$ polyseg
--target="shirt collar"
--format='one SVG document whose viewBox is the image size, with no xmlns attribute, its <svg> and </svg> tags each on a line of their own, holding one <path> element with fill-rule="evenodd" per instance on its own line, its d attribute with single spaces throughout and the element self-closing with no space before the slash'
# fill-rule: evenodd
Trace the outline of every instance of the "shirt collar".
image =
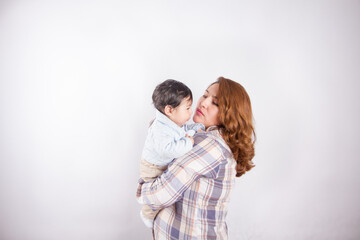
<svg viewBox="0 0 360 240">
<path fill-rule="evenodd" d="M 206 129 L 206 132 L 213 131 L 213 130 L 217 130 L 218 128 L 218 126 L 214 125 L 216 126 L 211 126 Z"/>
</svg>

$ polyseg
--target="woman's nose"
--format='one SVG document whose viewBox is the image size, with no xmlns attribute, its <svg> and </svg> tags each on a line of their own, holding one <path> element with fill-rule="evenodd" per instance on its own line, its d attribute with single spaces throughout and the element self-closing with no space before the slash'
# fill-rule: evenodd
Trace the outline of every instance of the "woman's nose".
<svg viewBox="0 0 360 240">
<path fill-rule="evenodd" d="M 208 107 L 209 102 L 209 98 L 205 98 L 207 99 L 203 99 L 201 103 L 201 107 L 206 108 Z"/>
</svg>

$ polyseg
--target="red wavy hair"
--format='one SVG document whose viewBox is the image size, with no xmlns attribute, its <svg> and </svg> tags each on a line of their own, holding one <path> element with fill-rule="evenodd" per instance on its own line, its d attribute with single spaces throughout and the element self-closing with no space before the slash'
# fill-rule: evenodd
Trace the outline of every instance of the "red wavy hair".
<svg viewBox="0 0 360 240">
<path fill-rule="evenodd" d="M 254 145 L 256 137 L 253 122 L 253 117 L 250 99 L 244 87 L 238 83 L 220 76 L 217 81 L 212 84 L 218 83 L 219 85 L 217 96 L 219 108 L 219 118 L 220 122 L 219 129 L 223 138 L 230 148 L 237 163 L 236 168 L 236 177 L 239 177 L 254 167 L 252 161 L 251 161 L 255 154 Z"/>
</svg>

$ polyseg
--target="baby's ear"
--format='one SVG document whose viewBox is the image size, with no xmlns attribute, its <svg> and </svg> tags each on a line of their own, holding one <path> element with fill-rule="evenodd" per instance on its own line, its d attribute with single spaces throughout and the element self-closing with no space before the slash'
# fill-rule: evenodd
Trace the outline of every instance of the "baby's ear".
<svg viewBox="0 0 360 240">
<path fill-rule="evenodd" d="M 166 116 L 168 116 L 172 114 L 173 110 L 173 109 L 170 105 L 166 105 L 164 109 L 164 112 Z"/>
</svg>

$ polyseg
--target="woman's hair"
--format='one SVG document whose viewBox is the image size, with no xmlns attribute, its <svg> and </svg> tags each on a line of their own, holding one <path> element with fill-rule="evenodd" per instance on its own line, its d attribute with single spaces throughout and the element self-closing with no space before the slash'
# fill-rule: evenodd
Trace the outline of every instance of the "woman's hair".
<svg viewBox="0 0 360 240">
<path fill-rule="evenodd" d="M 189 98 L 190 101 L 194 100 L 193 99 L 191 90 L 184 84 L 181 82 L 175 80 L 169 79 L 168 79 L 158 85 L 157 86 L 154 91 L 152 97 L 153 103 L 156 109 L 164 114 L 164 110 L 167 105 L 169 105 L 173 108 L 175 108 L 180 105 L 181 101 L 185 98 Z"/>
<path fill-rule="evenodd" d="M 238 83 L 220 76 L 217 81 L 212 84 L 218 83 L 219 87 L 217 95 L 219 108 L 219 118 L 220 122 L 219 129 L 223 138 L 230 148 L 237 163 L 236 168 L 237 173 L 236 176 L 239 177 L 249 170 L 254 166 L 251 160 L 254 156 L 254 144 L 256 137 L 253 122 L 253 117 L 250 99 L 244 87 Z"/>
</svg>

